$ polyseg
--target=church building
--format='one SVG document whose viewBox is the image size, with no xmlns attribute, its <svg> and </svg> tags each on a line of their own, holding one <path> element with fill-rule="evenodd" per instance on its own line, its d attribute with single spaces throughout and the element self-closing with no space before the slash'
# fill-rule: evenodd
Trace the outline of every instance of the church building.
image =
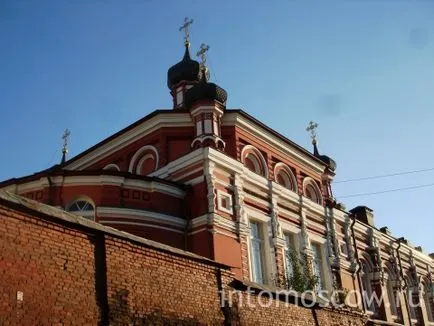
<svg viewBox="0 0 434 326">
<path fill-rule="evenodd" d="M 37 173 L 0 182 L 0 189 L 71 212 L 106 226 L 199 255 L 230 267 L 236 278 L 249 284 L 288 288 L 294 287 L 294 272 L 300 268 L 314 281 L 311 290 L 327 292 L 340 291 L 346 295 L 348 304 L 367 316 L 373 324 L 390 325 L 434 325 L 434 257 L 413 246 L 404 238 L 395 238 L 386 227 L 379 228 L 375 225 L 373 210 L 365 206 L 359 206 L 349 211 L 333 197 L 332 186 L 337 166 L 334 160 L 319 151 L 315 132 L 317 125 L 311 121 L 307 129 L 311 133 L 313 150 L 307 150 L 256 119 L 244 110 L 227 108 L 228 91 L 210 80 L 206 59 L 207 46 L 202 44 L 199 52 L 200 62 L 192 59 L 188 30 L 191 21 L 186 20 L 183 29 L 185 34 L 183 58 L 167 70 L 167 85 L 173 104 L 171 109 L 155 111 L 72 158 L 67 158 L 67 132 L 61 163 Z M 356 293 L 375 294 L 383 299 L 380 304 Z"/>
</svg>

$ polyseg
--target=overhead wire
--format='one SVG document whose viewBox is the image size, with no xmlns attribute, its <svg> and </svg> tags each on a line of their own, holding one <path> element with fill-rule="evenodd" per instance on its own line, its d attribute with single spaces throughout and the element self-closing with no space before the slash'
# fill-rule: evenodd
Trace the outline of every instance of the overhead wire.
<svg viewBox="0 0 434 326">
<path fill-rule="evenodd" d="M 434 171 L 434 168 L 427 168 L 429 169 L 424 169 L 408 171 L 395 173 L 379 175 L 370 176 L 357 178 L 338 181 L 336 181 L 332 182 L 335 184 L 340 183 L 344 183 L 360 181 L 376 179 L 391 177 L 403 175 L 407 175 L 412 174 L 425 172 Z"/>
<path fill-rule="evenodd" d="M 434 182 L 429 184 L 425 184 L 400 188 L 397 188 L 380 191 L 354 194 L 339 196 L 336 197 L 340 198 L 347 198 L 358 197 L 375 195 L 387 193 L 403 191 L 430 187 L 434 186 Z"/>
</svg>

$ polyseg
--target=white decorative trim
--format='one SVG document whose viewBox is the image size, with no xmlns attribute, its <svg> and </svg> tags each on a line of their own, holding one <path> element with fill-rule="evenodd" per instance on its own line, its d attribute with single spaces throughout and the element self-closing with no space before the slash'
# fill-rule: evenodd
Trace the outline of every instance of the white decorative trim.
<svg viewBox="0 0 434 326">
<path fill-rule="evenodd" d="M 208 214 L 204 214 L 204 215 L 199 216 L 191 220 L 190 223 L 191 228 L 195 228 L 202 225 L 207 225 L 208 221 Z"/>
<path fill-rule="evenodd" d="M 136 151 L 136 152 L 133 156 L 130 162 L 128 170 L 131 173 L 133 173 L 133 168 L 136 161 L 140 156 L 143 153 L 149 150 L 153 152 L 154 154 L 155 164 L 155 168 L 153 169 L 158 169 L 159 165 L 159 157 L 157 149 L 154 146 L 150 145 L 145 145 Z M 137 165 L 136 172 L 138 175 L 139 173 L 139 169 L 141 166 L 139 165 L 144 163 L 144 158 L 142 158 Z M 145 158 L 148 158 L 146 154 Z"/>
<path fill-rule="evenodd" d="M 304 197 L 316 204 L 322 204 L 323 202 L 323 197 L 320 189 L 315 181 L 315 180 L 310 177 L 305 177 L 303 180 L 303 193 Z M 305 195 L 306 188 L 308 184 L 312 186 L 315 190 L 319 199 L 319 203 L 317 203 L 313 201 Z"/>
<path fill-rule="evenodd" d="M 258 211 L 252 208 L 248 207 L 245 206 L 244 209 L 249 219 L 254 219 L 264 223 L 268 223 L 270 221 L 271 217 L 265 213 Z"/>
<path fill-rule="evenodd" d="M 113 163 L 109 163 L 111 164 L 107 164 L 103 169 L 104 170 L 108 170 L 112 168 L 117 169 L 115 170 L 120 171 L 120 169 L 118 165 Z"/>
<path fill-rule="evenodd" d="M 189 176 L 198 172 L 199 172 L 203 171 L 203 167 L 201 166 L 193 170 L 186 172 L 186 173 L 176 177 L 176 178 L 171 179 L 176 182 Z"/>
<path fill-rule="evenodd" d="M 199 148 L 169 163 L 165 166 L 157 170 L 149 175 L 161 178 L 168 178 L 172 174 L 187 167 L 195 164 L 207 158 L 207 152 L 205 148 Z"/>
<path fill-rule="evenodd" d="M 288 233 L 299 235 L 301 232 L 301 228 L 298 226 L 280 218 L 279 217 L 279 222 L 281 226 L 283 234 L 284 233 Z"/>
<path fill-rule="evenodd" d="M 119 218 L 123 217 L 127 218 L 131 218 L 146 222 L 155 222 L 162 223 L 170 225 L 181 228 L 185 228 L 186 224 L 186 220 L 181 218 L 165 214 L 159 213 L 143 210 L 124 208 L 112 207 L 103 207 L 99 206 L 101 207 L 97 207 L 97 217 L 114 217 Z"/>
<path fill-rule="evenodd" d="M 172 232 L 183 234 L 185 232 L 183 231 L 172 228 L 162 226 L 153 224 L 145 223 L 141 223 L 125 221 L 107 220 L 100 220 L 99 223 L 106 225 L 134 225 L 143 227 L 147 227 L 157 229 L 161 229 L 166 230 Z"/>
<path fill-rule="evenodd" d="M 306 153 L 271 133 L 257 124 L 248 120 L 239 113 L 234 112 L 224 114 L 222 121 L 222 126 L 228 126 L 235 125 L 245 130 L 249 133 L 268 143 L 273 145 L 285 155 L 295 159 L 300 164 L 304 166 L 308 166 L 314 170 L 314 171 L 322 174 L 324 170 L 325 165 L 318 162 Z"/>
<path fill-rule="evenodd" d="M 255 147 L 252 145 L 245 145 L 242 150 L 241 153 L 241 161 L 242 161 L 244 165 L 246 156 L 245 155 L 246 151 L 250 150 L 254 152 L 259 158 L 262 164 L 263 172 L 264 173 L 263 177 L 268 178 L 268 168 L 267 163 L 261 152 Z"/>
<path fill-rule="evenodd" d="M 218 189 L 217 190 L 217 206 L 219 210 L 229 214 L 233 214 L 233 209 L 232 196 L 228 193 L 222 191 Z M 224 198 L 227 200 L 228 204 L 229 207 L 224 207 L 222 204 L 222 199 Z"/>
<path fill-rule="evenodd" d="M 106 143 L 99 146 L 92 151 L 80 158 L 66 165 L 64 169 L 73 170 L 81 170 L 101 160 L 122 148 L 124 148 L 150 133 L 163 127 L 193 127 L 193 122 L 191 121 L 191 117 L 189 113 L 179 113 L 173 114 L 172 112 L 168 113 L 163 112 L 145 121 L 144 121 L 139 125 Z"/>
<path fill-rule="evenodd" d="M 275 166 L 273 171 L 275 182 L 280 185 L 277 180 L 278 170 L 281 169 L 285 171 L 288 175 L 288 176 L 291 180 L 293 185 L 294 185 L 295 189 L 290 189 L 286 187 L 283 185 L 281 185 L 284 188 L 286 188 L 291 191 L 296 193 L 298 192 L 298 188 L 296 178 L 293 173 L 289 166 L 284 163 L 280 162 L 278 162 Z"/>
</svg>

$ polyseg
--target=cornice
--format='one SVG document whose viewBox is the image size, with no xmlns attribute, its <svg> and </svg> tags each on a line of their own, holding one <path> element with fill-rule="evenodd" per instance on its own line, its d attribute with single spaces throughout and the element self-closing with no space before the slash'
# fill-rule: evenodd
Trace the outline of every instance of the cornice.
<svg viewBox="0 0 434 326">
<path fill-rule="evenodd" d="M 267 143 L 274 145 L 276 149 L 280 150 L 284 155 L 289 156 L 301 164 L 308 166 L 315 171 L 322 174 L 324 172 L 325 166 L 312 156 L 307 154 L 307 151 L 295 147 L 299 146 L 293 143 L 289 143 L 289 140 L 283 139 L 284 136 L 278 137 L 258 124 L 252 121 L 239 112 L 228 112 L 223 117 L 222 122 L 222 126 L 226 126 L 235 125 L 258 137 L 260 139 Z"/>
<path fill-rule="evenodd" d="M 92 150 L 78 159 L 73 158 L 71 163 L 66 163 L 63 169 L 72 170 L 81 170 L 97 162 L 122 148 L 131 144 L 150 133 L 163 127 L 193 127 L 190 114 L 188 113 L 166 114 L 169 112 L 157 112 L 156 115 L 144 121 L 131 129 L 121 134 L 109 141 L 104 141 L 99 144 Z"/>
</svg>

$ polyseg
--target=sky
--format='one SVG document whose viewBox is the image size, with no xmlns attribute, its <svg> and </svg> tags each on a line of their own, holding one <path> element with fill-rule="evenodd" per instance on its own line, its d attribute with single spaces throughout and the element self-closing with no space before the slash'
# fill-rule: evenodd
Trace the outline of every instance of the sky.
<svg viewBox="0 0 434 326">
<path fill-rule="evenodd" d="M 283 1 L 115 0 L 0 0 L 0 180 L 31 174 L 60 162 L 63 129 L 70 128 L 70 158 L 158 108 L 171 108 L 171 100 L 166 81 L 167 69 L 181 59 L 183 54 L 183 35 L 178 30 L 186 16 L 194 19 L 191 31 L 192 55 L 202 43 L 209 44 L 208 63 L 212 79 L 228 91 L 228 108 L 240 108 L 305 148 L 311 149 L 309 136 L 305 129 L 310 120 L 318 122 L 319 151 L 338 161 L 333 195 L 349 209 L 363 204 L 373 209 L 377 227 L 388 226 L 396 237 L 404 236 L 415 246 L 422 246 L 425 252 L 434 252 L 434 214 L 430 206 L 434 200 L 434 1 L 377 1 L 373 0 L 345 1 Z M 427 171 L 359 181 L 341 182 L 349 180 L 419 170 Z M 366 195 L 409 187 L 418 188 Z"/>
</svg>

